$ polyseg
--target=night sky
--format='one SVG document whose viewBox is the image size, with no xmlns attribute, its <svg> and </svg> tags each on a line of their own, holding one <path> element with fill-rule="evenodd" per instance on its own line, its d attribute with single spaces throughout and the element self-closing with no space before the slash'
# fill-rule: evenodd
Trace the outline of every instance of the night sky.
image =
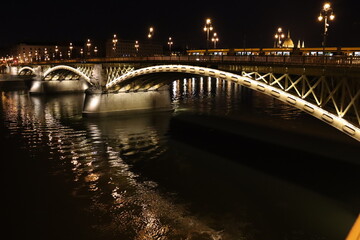
<svg viewBox="0 0 360 240">
<path fill-rule="evenodd" d="M 154 40 L 165 45 L 169 36 L 173 38 L 175 47 L 199 48 L 205 46 L 205 34 L 203 29 L 206 18 L 211 18 L 215 29 L 220 39 L 217 47 L 273 47 L 273 37 L 278 27 L 282 27 L 287 34 L 288 29 L 295 44 L 300 40 L 305 42 L 305 47 L 316 47 L 321 46 L 323 27 L 323 23 L 318 22 L 317 18 L 324 1 L 314 0 L 286 1 L 282 0 L 272 1 L 266 0 L 230 1 L 226 0 L 204 1 L 173 0 L 169 1 L 152 1 L 124 0 L 112 1 L 108 0 L 96 1 L 71 1 L 67 0 L 59 1 L 1 1 L 2 22 L 1 29 L 0 47 L 4 47 L 22 42 L 46 42 L 58 44 L 72 42 L 83 43 L 88 38 L 93 40 L 102 41 L 111 37 L 115 32 L 120 39 L 131 40 L 146 40 L 148 28 L 153 25 L 155 29 Z M 359 0 L 333 0 L 331 3 L 336 17 L 335 21 L 330 23 L 329 34 L 327 42 L 329 46 L 360 46 L 360 15 Z"/>
</svg>

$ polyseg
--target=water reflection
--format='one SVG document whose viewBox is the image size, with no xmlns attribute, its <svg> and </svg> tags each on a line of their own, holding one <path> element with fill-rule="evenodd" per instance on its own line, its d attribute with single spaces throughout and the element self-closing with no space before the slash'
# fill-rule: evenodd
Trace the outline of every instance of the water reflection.
<svg viewBox="0 0 360 240">
<path fill-rule="evenodd" d="M 168 129 L 170 113 L 151 115 L 145 115 L 134 117 L 114 117 L 103 119 L 92 119 L 87 122 L 87 126 L 91 130 L 93 138 L 103 144 L 104 151 L 107 155 L 106 159 L 111 160 L 106 162 L 107 166 L 99 166 L 100 169 L 111 169 L 109 173 L 97 179 L 92 183 L 97 185 L 96 189 L 103 189 L 101 195 L 105 195 L 103 183 L 108 182 L 106 194 L 111 195 L 113 199 L 108 206 L 104 206 L 104 201 L 96 195 L 92 202 L 99 202 L 94 211 L 111 213 L 111 222 L 105 223 L 107 232 L 109 228 L 121 235 L 126 234 L 134 239 L 172 239 L 176 237 L 188 238 L 194 235 L 206 233 L 216 239 L 218 234 L 211 228 L 187 213 L 185 207 L 173 203 L 169 197 L 159 192 L 157 183 L 139 174 L 140 168 L 134 168 L 139 162 L 151 164 L 153 160 L 158 158 L 167 151 L 165 135 Z"/>
<path fill-rule="evenodd" d="M 248 114 L 248 112 L 266 115 L 277 116 L 283 119 L 292 120 L 302 118 L 305 114 L 301 111 L 261 93 L 249 89 L 237 84 L 219 78 L 203 77 L 196 78 L 187 78 L 175 81 L 172 83 L 171 92 L 172 99 L 175 109 L 179 110 L 179 103 L 181 100 L 182 106 L 180 107 L 195 109 L 203 112 L 221 115 L 235 115 Z"/>
<path fill-rule="evenodd" d="M 51 96 L 31 96 L 24 92 L 1 92 L 1 110 L 6 128 L 10 130 L 11 137 L 24 140 L 19 148 L 25 149 L 31 157 L 40 159 L 49 165 L 48 174 L 57 179 L 61 179 L 60 184 L 52 186 L 56 190 L 65 185 L 71 199 L 75 203 L 79 220 L 73 230 L 86 233 L 87 239 L 238 239 L 335 239 L 343 237 L 354 216 L 354 204 L 359 198 L 358 194 L 344 189 L 344 198 L 333 198 L 303 186 L 246 165 L 245 160 L 254 161 L 265 147 L 258 142 L 247 146 L 240 137 L 227 142 L 220 138 L 203 135 L 196 131 L 188 131 L 170 124 L 174 116 L 170 113 L 90 118 L 82 118 L 83 94 L 74 94 Z M 301 112 L 236 84 L 213 78 L 188 78 L 173 81 L 171 92 L 175 115 L 184 110 L 234 118 L 254 116 L 263 121 L 265 114 L 290 121 L 304 117 Z M 227 151 L 220 142 L 242 152 L 236 152 L 236 162 L 221 151 Z M 280 158 L 286 149 L 280 149 L 272 156 L 270 151 L 258 157 L 265 159 Z M 67 196 L 55 196 L 49 198 L 61 206 L 61 201 L 68 201 Z M 345 184 L 351 185 L 351 180 L 336 182 L 335 190 L 342 189 Z M 317 179 L 313 171 L 312 180 L 322 188 L 325 184 Z M 53 219 L 56 225 L 63 226 L 65 222 Z M 206 150 L 195 144 L 197 142 L 211 148 Z M 70 210 L 64 209 L 56 211 L 63 211 L 70 216 Z M 350 168 L 343 168 L 349 173 L 354 173 Z M 179 131 L 186 137 L 179 139 Z M 73 234 L 65 231 L 63 237 Z M 248 152 L 254 153 L 250 158 Z"/>
<path fill-rule="evenodd" d="M 81 105 L 82 95 L 72 95 L 52 97 L 33 97 L 11 94 L 3 97 L 2 101 L 6 115 L 5 120 L 13 134 L 21 134 L 26 141 L 26 147 L 32 155 L 40 155 L 53 162 L 51 174 L 58 176 L 65 174 L 71 182 L 71 193 L 74 198 L 87 198 L 91 200 L 87 205 L 80 206 L 81 210 L 99 218 L 98 222 L 92 227 L 98 236 L 121 237 L 128 239 L 154 239 L 164 237 L 179 237 L 184 238 L 206 234 L 216 240 L 218 233 L 192 216 L 187 214 L 186 210 L 180 205 L 175 204 L 167 197 L 162 195 L 157 189 L 157 184 L 151 180 L 143 179 L 131 170 L 131 165 L 142 159 L 150 160 L 159 157 L 166 149 L 164 136 L 168 127 L 170 114 L 145 115 L 133 117 L 112 117 L 99 119 L 79 120 L 81 113 Z M 128 162 L 123 161 L 128 158 Z"/>
</svg>

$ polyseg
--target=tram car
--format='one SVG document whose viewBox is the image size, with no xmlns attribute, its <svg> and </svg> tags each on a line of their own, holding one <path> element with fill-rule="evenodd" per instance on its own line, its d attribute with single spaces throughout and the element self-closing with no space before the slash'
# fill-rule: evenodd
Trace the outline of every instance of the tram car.
<svg viewBox="0 0 360 240">
<path fill-rule="evenodd" d="M 201 49 L 187 50 L 187 55 L 232 55 L 230 56 L 239 55 L 244 56 L 255 55 L 259 55 L 264 56 L 268 55 L 287 56 L 293 55 L 302 56 L 322 56 L 325 52 L 325 55 L 330 56 L 336 55 L 345 56 L 360 56 L 360 47 L 318 47 L 316 48 L 238 48 L 216 49 Z"/>
</svg>

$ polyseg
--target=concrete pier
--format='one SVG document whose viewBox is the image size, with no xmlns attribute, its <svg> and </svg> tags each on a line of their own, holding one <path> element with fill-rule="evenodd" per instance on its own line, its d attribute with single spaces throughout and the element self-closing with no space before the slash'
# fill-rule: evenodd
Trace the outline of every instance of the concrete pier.
<svg viewBox="0 0 360 240">
<path fill-rule="evenodd" d="M 87 82 L 86 81 L 78 80 L 63 80 L 61 81 L 33 81 L 30 90 L 29 89 L 30 94 L 38 94 L 57 93 L 67 93 L 84 92 L 89 87 Z"/>
<path fill-rule="evenodd" d="M 123 114 L 139 112 L 145 112 L 149 111 L 153 112 L 158 111 L 170 111 L 172 110 L 170 98 L 170 94 L 168 90 L 168 85 L 158 90 L 153 91 L 137 92 L 122 92 L 114 93 L 92 92 L 86 92 L 86 96 L 84 102 L 83 115 Z"/>
</svg>

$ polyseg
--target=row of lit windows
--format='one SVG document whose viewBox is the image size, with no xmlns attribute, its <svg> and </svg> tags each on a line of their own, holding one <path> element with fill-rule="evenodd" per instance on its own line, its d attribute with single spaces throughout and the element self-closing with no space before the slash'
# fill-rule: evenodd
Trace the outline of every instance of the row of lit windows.
<svg viewBox="0 0 360 240">
<path fill-rule="evenodd" d="M 279 52 L 266 52 L 263 54 L 268 55 L 286 56 L 290 56 L 292 54 L 289 52 L 277 51 Z M 312 51 L 310 52 L 304 52 L 303 55 L 306 56 L 321 56 L 323 55 L 323 51 Z M 236 52 L 235 55 L 244 56 L 249 56 L 260 55 L 260 53 L 258 52 Z M 350 53 L 345 53 L 345 55 L 350 56 L 360 56 L 360 52 L 348 52 Z M 227 55 L 227 52 L 213 52 L 208 55 Z M 193 52 L 189 55 L 204 55 L 204 53 L 202 52 Z M 331 52 L 327 52 L 326 55 L 328 56 L 332 56 L 335 54 Z"/>
</svg>

